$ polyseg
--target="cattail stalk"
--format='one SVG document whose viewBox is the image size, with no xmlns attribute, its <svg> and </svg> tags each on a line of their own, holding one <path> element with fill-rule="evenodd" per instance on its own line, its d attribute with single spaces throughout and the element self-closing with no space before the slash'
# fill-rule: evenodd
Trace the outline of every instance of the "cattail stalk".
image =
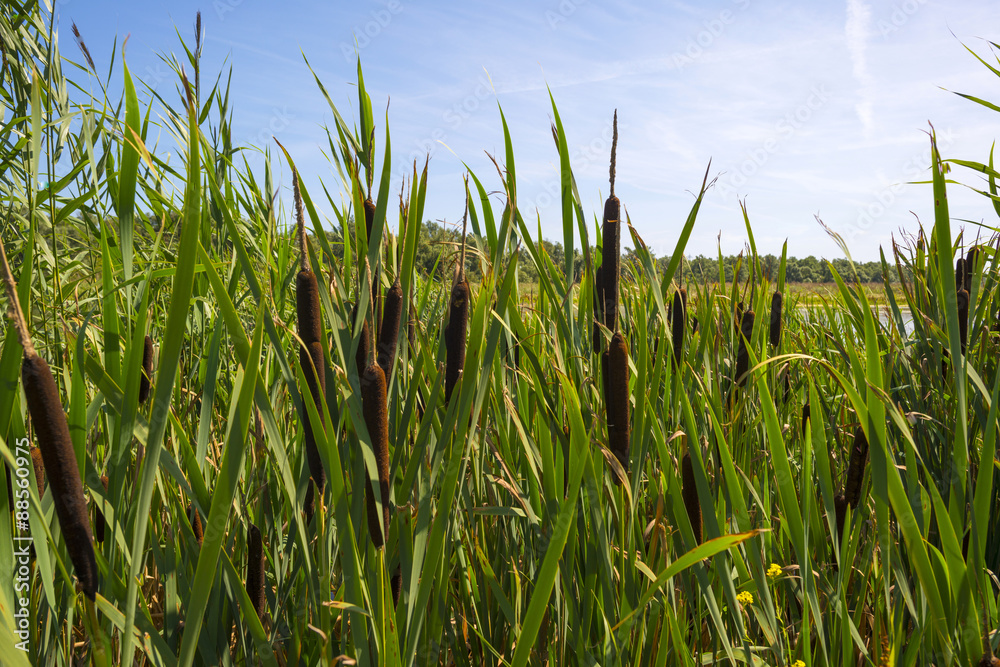
<svg viewBox="0 0 1000 667">
<path fill-rule="evenodd" d="M 300 362 L 311 395 L 320 415 L 325 401 L 325 385 L 326 363 L 323 349 L 320 302 L 318 284 L 315 274 L 309 267 L 308 251 L 297 171 L 293 171 L 293 184 L 296 214 L 300 239 L 301 268 L 296 277 L 298 334 L 303 344 L 299 352 Z M 315 439 L 315 430 L 323 428 L 322 415 L 318 423 L 313 423 L 307 412 L 304 423 L 306 455 L 311 477 L 321 494 L 325 487 L 326 475 Z"/>
<path fill-rule="evenodd" d="M 56 384 L 48 364 L 35 350 L 20 305 L 15 284 L 2 242 L 0 242 L 0 268 L 7 290 L 15 327 L 23 348 L 22 381 L 29 412 L 46 470 L 58 519 L 77 578 L 84 593 L 91 601 L 95 600 L 98 583 L 98 573 L 86 500 L 75 453 Z"/>
<path fill-rule="evenodd" d="M 153 372 L 153 358 L 154 348 L 153 339 L 147 334 L 144 339 L 144 344 L 142 364 L 142 371 L 138 396 L 140 405 L 146 402 L 150 394 L 151 384 L 151 380 Z"/>
<path fill-rule="evenodd" d="M 262 618 L 266 603 L 264 583 L 264 570 L 265 562 L 261 534 L 257 526 L 251 523 L 249 527 L 247 545 L 247 560 L 246 589 L 252 605 L 258 617 Z"/>
<path fill-rule="evenodd" d="M 629 470 L 630 424 L 629 379 L 628 352 L 624 336 L 619 330 L 613 336 L 610 342 L 609 349 L 605 354 L 605 398 L 609 448 L 618 460 L 627 475 Z M 615 483 L 619 484 L 623 481 L 616 478 Z"/>
<path fill-rule="evenodd" d="M 187 512 L 188 518 L 191 525 L 192 531 L 200 548 L 202 544 L 204 535 L 202 522 L 197 508 L 190 502 Z"/>
<path fill-rule="evenodd" d="M 679 365 L 682 358 L 684 337 L 686 326 L 686 290 L 680 289 L 674 293 L 671 321 L 671 333 L 673 349 L 673 361 L 675 367 Z"/>
<path fill-rule="evenodd" d="M 772 297 L 770 316 L 769 341 L 772 347 L 776 348 L 779 346 L 782 330 L 782 318 L 783 296 L 780 291 L 775 291 Z"/>
<path fill-rule="evenodd" d="M 620 273 L 620 202 L 614 193 L 617 137 L 617 112 L 615 111 L 613 126 L 613 138 L 610 165 L 610 192 L 605 204 L 602 228 L 602 267 L 604 311 L 604 324 L 613 332 L 617 330 L 619 281 Z"/>
<path fill-rule="evenodd" d="M 689 452 L 685 452 L 682 461 L 681 469 L 682 479 L 682 498 L 694 533 L 696 544 L 701 544 L 703 540 L 703 524 L 701 507 L 694 474 L 692 460 Z"/>
</svg>

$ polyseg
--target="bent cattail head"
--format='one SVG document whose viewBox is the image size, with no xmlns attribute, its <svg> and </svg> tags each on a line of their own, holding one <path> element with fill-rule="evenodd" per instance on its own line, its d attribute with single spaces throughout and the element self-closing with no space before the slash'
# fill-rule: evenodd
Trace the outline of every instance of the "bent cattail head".
<svg viewBox="0 0 1000 667">
<path fill-rule="evenodd" d="M 365 370 L 361 380 L 362 407 L 366 426 L 370 435 L 375 456 L 382 507 L 381 529 L 377 504 L 371 486 L 370 478 L 366 477 L 366 501 L 370 536 L 375 547 L 379 548 L 383 546 L 387 535 L 390 516 L 389 507 L 389 468 L 387 398 L 385 375 L 377 364 L 370 364 Z"/>
<path fill-rule="evenodd" d="M 682 495 L 685 507 L 695 536 L 696 544 L 701 544 L 703 540 L 703 527 L 702 514 L 690 452 L 685 452 L 682 461 L 681 469 L 682 479 Z"/>
<path fill-rule="evenodd" d="M 142 373 L 140 379 L 139 396 L 139 404 L 144 404 L 149 397 L 153 372 L 153 366 L 154 346 L 152 338 L 146 334 L 144 342 L 142 365 Z"/>
<path fill-rule="evenodd" d="M 783 296 L 780 291 L 776 291 L 772 297 L 770 316 L 769 339 L 771 346 L 777 348 L 779 344 L 782 331 L 782 316 Z"/>
<path fill-rule="evenodd" d="M 93 601 L 98 587 L 98 573 L 86 500 L 77 462 L 66 419 L 52 374 L 46 361 L 37 355 L 23 358 L 22 380 L 29 410 L 52 493 L 56 511 L 76 575 L 86 596 Z"/>
<path fill-rule="evenodd" d="M 609 447 L 627 475 L 629 469 L 630 427 L 630 408 L 628 351 L 624 336 L 620 331 L 615 333 L 610 342 L 607 357 L 605 377 L 605 397 Z M 619 485 L 623 480 L 615 479 Z"/>
<path fill-rule="evenodd" d="M 16 285 L 8 263 L 4 246 L 0 241 L 0 272 L 7 290 L 14 325 L 23 349 L 21 376 L 29 414 L 48 479 L 56 512 L 74 570 L 84 593 L 91 601 L 95 600 L 98 583 L 98 572 L 86 500 L 66 417 L 52 373 L 47 363 L 35 350 L 18 299 Z"/>
</svg>

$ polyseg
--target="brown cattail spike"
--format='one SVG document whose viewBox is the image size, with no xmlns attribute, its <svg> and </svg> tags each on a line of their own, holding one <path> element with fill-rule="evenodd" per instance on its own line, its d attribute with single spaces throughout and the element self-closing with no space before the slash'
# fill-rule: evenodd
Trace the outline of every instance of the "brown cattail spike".
<svg viewBox="0 0 1000 667">
<path fill-rule="evenodd" d="M 956 289 L 960 290 L 964 288 L 966 279 L 966 263 L 964 257 L 959 257 L 956 263 L 955 271 Z"/>
<path fill-rule="evenodd" d="M 463 216 L 463 243 L 460 261 L 452 291 L 449 304 L 449 319 L 444 331 L 446 350 L 445 397 L 448 403 L 464 367 L 471 292 L 469 284 L 465 277 L 464 267 L 465 247 L 465 227 L 467 223 L 468 205 L 468 194 L 466 200 L 466 210 Z"/>
<path fill-rule="evenodd" d="M 369 530 L 373 544 L 377 548 L 382 547 L 388 534 L 389 518 L 389 468 L 387 403 L 386 380 L 382 370 L 377 364 L 371 364 L 366 368 L 361 380 L 362 405 L 365 423 L 372 441 L 376 462 L 382 507 L 382 529 L 380 525 L 378 511 L 371 485 L 370 478 L 366 478 L 366 499 Z"/>
<path fill-rule="evenodd" d="M 836 515 L 838 535 L 843 536 L 843 532 L 848 504 L 845 494 L 837 494 L 834 499 L 834 503 Z"/>
<path fill-rule="evenodd" d="M 390 377 L 396 353 L 399 335 L 400 324 L 403 305 L 403 295 L 398 275 L 396 280 L 385 296 L 382 320 L 378 335 L 378 363 L 384 374 L 387 384 Z"/>
<path fill-rule="evenodd" d="M 258 617 L 262 618 L 266 603 L 264 583 L 264 570 L 265 562 L 261 534 L 256 525 L 250 524 L 248 533 L 247 546 L 247 560 L 246 589 L 252 605 Z"/>
<path fill-rule="evenodd" d="M 748 349 L 752 336 L 754 325 L 755 313 L 751 310 L 744 311 L 740 320 L 739 344 L 738 349 L 735 377 L 739 386 L 745 386 L 748 379 L 747 373 L 749 368 L 749 356 Z"/>
<path fill-rule="evenodd" d="M 41 450 L 37 447 L 32 447 L 30 452 L 36 483 L 36 487 L 40 498 L 43 496 L 46 488 L 45 479 L 45 468 Z"/>
<path fill-rule="evenodd" d="M 801 416 L 801 429 L 803 437 L 804 437 L 810 418 L 810 405 L 808 401 L 803 405 Z"/>
<path fill-rule="evenodd" d="M 630 421 L 629 371 L 627 346 L 622 332 L 615 332 L 610 342 L 606 364 L 605 397 L 609 447 L 627 474 L 629 470 Z M 620 484 L 623 480 L 615 480 Z"/>
<path fill-rule="evenodd" d="M 963 284 L 964 289 L 971 294 L 973 278 L 977 270 L 977 264 L 979 252 L 978 247 L 974 246 L 968 251 L 965 263 L 965 272 Z"/>
<path fill-rule="evenodd" d="M 394 605 L 398 605 L 399 598 L 401 590 L 402 582 L 401 566 L 398 565 L 391 578 L 391 588 Z"/>
<path fill-rule="evenodd" d="M 703 527 L 701 507 L 694 474 L 692 461 L 689 451 L 683 455 L 681 468 L 682 478 L 682 495 L 685 507 L 694 533 L 696 544 L 701 544 L 703 540 Z"/>
<path fill-rule="evenodd" d="M 856 511 L 862 496 L 863 480 L 868 457 L 868 441 L 862 428 L 858 426 L 855 431 L 854 438 L 846 480 L 844 486 L 844 495 L 849 505 Z"/>
<path fill-rule="evenodd" d="M 191 525 L 192 531 L 199 546 L 202 545 L 204 535 L 202 522 L 197 508 L 191 503 L 188 508 L 187 513 L 189 521 Z"/>
<path fill-rule="evenodd" d="M 139 395 L 138 396 L 140 405 L 146 402 L 150 393 L 153 370 L 153 361 L 154 347 L 152 338 L 147 334 L 144 339 L 144 343 L 142 365 L 142 373 L 140 379 Z"/>
<path fill-rule="evenodd" d="M 37 355 L 24 357 L 22 368 L 22 380 L 30 414 L 51 488 L 56 511 L 74 569 L 86 596 L 93 601 L 98 587 L 98 573 L 87 506 L 78 466 L 67 423 L 52 374 L 46 361 Z"/>
<path fill-rule="evenodd" d="M 105 517 L 99 505 L 95 510 L 95 521 L 94 534 L 96 541 L 103 544 L 105 533 Z M 106 495 L 108 491 L 109 480 L 107 476 L 102 476 L 101 480 L 105 494 Z"/>
<path fill-rule="evenodd" d="M 782 330 L 782 316 L 783 296 L 780 291 L 775 291 L 772 297 L 770 316 L 769 341 L 772 347 L 777 348 L 780 342 Z"/>
<path fill-rule="evenodd" d="M 682 289 L 675 292 L 673 302 L 671 318 L 671 331 L 673 350 L 673 362 L 675 367 L 680 364 L 682 358 L 683 350 L 684 335 L 686 327 L 686 310 L 685 306 L 686 298 L 686 291 Z"/>
</svg>

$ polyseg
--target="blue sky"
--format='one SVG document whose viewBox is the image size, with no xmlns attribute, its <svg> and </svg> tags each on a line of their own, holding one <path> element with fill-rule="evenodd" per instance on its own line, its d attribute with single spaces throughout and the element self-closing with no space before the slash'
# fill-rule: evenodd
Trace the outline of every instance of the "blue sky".
<svg viewBox="0 0 1000 667">
<path fill-rule="evenodd" d="M 959 91 L 996 101 L 997 79 L 965 49 L 964 43 L 997 65 L 986 40 L 999 41 L 994 3 L 953 0 L 844 1 L 799 3 L 758 0 L 609 4 L 586 0 L 421 3 L 410 0 L 340 3 L 239 0 L 131 2 L 120 0 L 63 0 L 56 3 L 63 54 L 80 60 L 69 31 L 75 20 L 101 72 L 107 69 L 115 36 L 130 35 L 126 55 L 132 74 L 171 95 L 175 82 L 157 54 L 181 51 L 177 33 L 193 44 L 195 11 L 202 10 L 205 39 L 202 83 L 232 65 L 233 136 L 237 142 L 265 145 L 273 134 L 290 150 L 311 191 L 319 197 L 319 178 L 335 189 L 339 182 L 328 158 L 324 125 L 333 125 L 332 114 L 303 60 L 306 55 L 344 116 L 356 114 L 355 38 L 375 112 L 379 153 L 387 102 L 395 175 L 431 151 L 426 218 L 454 223 L 461 218 L 463 161 L 490 187 L 501 188 L 487 153 L 503 156 L 503 135 L 496 102 L 502 106 L 513 136 L 521 213 L 540 216 L 544 236 L 561 240 L 560 213 L 553 194 L 558 184 L 558 162 L 549 127 L 552 116 L 546 85 L 552 90 L 568 137 L 585 212 L 599 216 L 607 193 L 612 114 L 618 109 L 619 129 L 616 192 L 639 234 L 657 254 L 670 254 L 710 159 L 716 187 L 708 194 L 686 254 L 738 253 L 747 241 L 739 203 L 744 197 L 760 252 L 778 254 L 786 237 L 791 256 L 839 257 L 840 251 L 815 221 L 815 214 L 845 238 L 855 259 L 872 260 L 895 233 L 933 222 L 930 186 L 905 184 L 926 177 L 929 158 L 928 121 L 937 129 L 943 156 L 984 161 L 1000 131 L 1000 115 L 948 92 Z M 952 216 L 974 236 L 977 222 L 996 225 L 996 214 L 985 198 L 957 185 L 949 189 Z M 976 176 L 956 168 L 956 179 L 978 187 Z M 286 169 L 280 181 L 286 192 L 291 182 Z"/>
</svg>

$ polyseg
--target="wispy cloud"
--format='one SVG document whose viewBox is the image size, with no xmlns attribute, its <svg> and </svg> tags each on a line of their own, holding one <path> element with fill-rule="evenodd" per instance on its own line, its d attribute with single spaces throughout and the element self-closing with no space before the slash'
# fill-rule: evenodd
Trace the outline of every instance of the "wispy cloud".
<svg viewBox="0 0 1000 667">
<path fill-rule="evenodd" d="M 866 138 L 871 137 L 874 130 L 873 96 L 874 90 L 874 80 L 868 69 L 866 50 L 871 19 L 871 6 L 860 0 L 847 0 L 847 18 L 845 28 L 846 41 L 852 64 L 853 75 L 860 87 L 859 93 L 860 99 L 856 105 L 856 112 L 862 124 Z"/>
</svg>

